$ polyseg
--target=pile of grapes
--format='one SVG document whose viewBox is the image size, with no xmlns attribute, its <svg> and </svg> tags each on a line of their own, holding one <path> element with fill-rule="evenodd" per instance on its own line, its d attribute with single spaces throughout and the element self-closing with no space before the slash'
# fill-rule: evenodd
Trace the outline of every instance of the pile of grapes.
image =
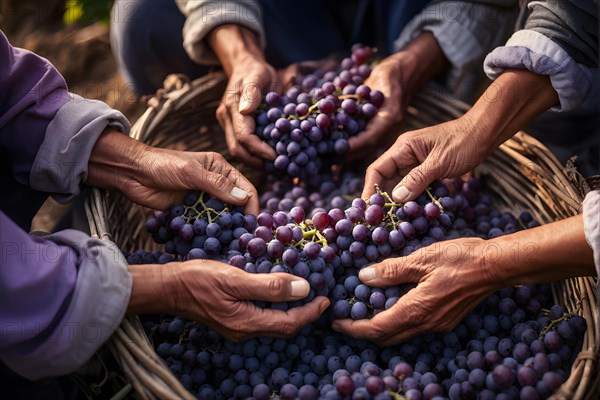
<svg viewBox="0 0 600 400">
<path fill-rule="evenodd" d="M 284 310 L 303 304 L 318 295 L 329 296 L 332 306 L 316 322 L 303 328 L 296 337 L 289 339 L 257 338 L 238 343 L 230 342 L 211 329 L 181 317 L 164 315 L 146 317 L 144 327 L 156 350 L 183 385 L 200 399 L 392 399 L 539 399 L 549 397 L 567 378 L 573 361 L 580 348 L 586 327 L 584 319 L 553 304 L 548 285 L 505 288 L 486 299 L 450 332 L 420 335 L 400 345 L 384 348 L 331 331 L 331 321 L 338 318 L 364 319 L 389 308 L 413 286 L 407 285 L 383 289 L 367 287 L 358 280 L 358 271 L 363 267 L 390 257 L 405 256 L 437 241 L 472 236 L 486 239 L 538 225 L 526 211 L 517 218 L 494 208 L 490 196 L 483 194 L 478 180 L 437 182 L 415 201 L 397 205 L 386 193 L 379 191 L 366 201 L 352 195 L 361 187 L 359 176 L 347 173 L 336 179 L 327 176 L 318 187 L 321 192 L 311 192 L 310 186 L 276 185 L 260 199 L 264 211 L 255 217 L 201 193 L 190 193 L 182 203 L 164 212 L 156 212 L 147 220 L 147 229 L 158 243 L 164 244 L 165 253 L 137 251 L 126 256 L 129 263 L 165 263 L 177 259 L 209 258 L 225 262 L 251 273 L 288 272 L 307 279 L 311 287 L 310 294 L 303 301 L 257 305 Z"/>
<path fill-rule="evenodd" d="M 256 134 L 277 152 L 277 158 L 272 162 L 266 162 L 266 170 L 279 177 L 287 176 L 314 183 L 319 180 L 319 174 L 330 169 L 331 164 L 341 161 L 341 157 L 348 151 L 348 138 L 364 130 L 367 123 L 375 114 L 384 101 L 384 96 L 380 91 L 372 90 L 362 82 L 371 74 L 371 67 L 367 63 L 373 54 L 373 49 L 367 46 L 354 45 L 351 56 L 342 60 L 338 69 L 321 74 L 315 73 L 306 76 L 287 90 L 284 97 L 275 92 L 267 93 L 255 116 Z"/>
</svg>

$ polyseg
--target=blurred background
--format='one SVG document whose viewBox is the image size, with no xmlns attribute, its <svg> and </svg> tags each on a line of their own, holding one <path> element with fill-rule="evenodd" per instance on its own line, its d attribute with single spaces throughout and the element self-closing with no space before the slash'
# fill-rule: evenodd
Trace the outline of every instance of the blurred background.
<svg viewBox="0 0 600 400">
<path fill-rule="evenodd" d="M 30 50 L 48 59 L 64 76 L 71 91 L 84 97 L 103 101 L 110 106 L 123 112 L 133 124 L 145 109 L 145 103 L 136 98 L 120 76 L 116 62 L 111 52 L 109 36 L 110 14 L 113 0 L 46 0 L 42 2 L 38 0 L 1 0 L 0 5 L 0 28 L 8 38 L 12 45 Z M 33 221 L 32 230 L 51 232 L 67 212 L 68 208 L 49 199 Z M 74 226 L 81 229 L 88 230 L 86 226 Z"/>
</svg>

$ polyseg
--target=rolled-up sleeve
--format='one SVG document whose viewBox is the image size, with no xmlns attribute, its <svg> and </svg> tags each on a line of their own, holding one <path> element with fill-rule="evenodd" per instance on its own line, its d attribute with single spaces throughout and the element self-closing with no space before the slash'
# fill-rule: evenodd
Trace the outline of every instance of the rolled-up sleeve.
<svg viewBox="0 0 600 400">
<path fill-rule="evenodd" d="M 216 2 L 208 0 L 176 0 L 179 8 L 186 18 L 183 29 L 184 47 L 189 57 L 197 63 L 203 65 L 218 65 L 219 61 L 214 52 L 206 42 L 206 36 L 214 29 L 221 25 L 228 24 L 235 24 L 248 28 L 256 34 L 263 49 L 266 45 L 266 41 L 264 29 L 262 25 L 262 10 L 258 2 L 251 0 L 229 0 Z"/>
<path fill-rule="evenodd" d="M 123 133 L 129 132 L 130 124 L 121 112 L 111 108 L 101 101 L 85 99 L 77 95 L 72 95 L 72 99 L 59 109 L 47 127 L 43 141 L 40 146 L 32 165 L 30 176 L 30 185 L 33 189 L 50 193 L 59 202 L 66 202 L 78 195 L 83 184 L 87 178 L 88 164 L 92 150 L 99 136 L 108 126 Z"/>
<path fill-rule="evenodd" d="M 433 34 L 444 54 L 451 64 L 451 69 L 447 75 L 446 85 L 450 88 L 455 90 L 457 96 L 464 98 L 462 91 L 466 90 L 470 91 L 473 83 L 477 76 L 481 75 L 481 64 L 484 58 L 492 49 L 506 40 L 512 32 L 518 11 L 517 2 L 513 0 L 499 1 L 485 2 L 449 1 L 433 1 L 411 20 L 403 30 L 394 44 L 395 51 L 399 51 L 407 46 L 424 31 L 428 31 Z"/>
<path fill-rule="evenodd" d="M 586 239 L 593 251 L 596 270 L 598 276 L 600 276 L 600 190 L 596 190 L 588 193 L 585 198 L 583 204 L 584 228 Z"/>
<path fill-rule="evenodd" d="M 125 260 L 117 247 L 108 242 L 91 238 L 79 231 L 67 230 L 41 238 L 31 237 L 0 211 L 0 360 L 15 372 L 31 380 L 67 374 L 82 366 L 112 334 L 124 316 L 131 292 L 132 282 Z"/>
<path fill-rule="evenodd" d="M 123 114 L 98 101 L 84 99 L 68 92 L 66 83 L 58 71 L 45 59 L 29 51 L 13 47 L 0 31 L 0 117 L 0 152 L 8 162 L 12 179 L 22 185 L 28 186 L 35 190 L 52 194 L 57 201 L 65 202 L 78 194 L 87 177 L 88 162 L 93 146 L 107 126 L 128 134 L 130 124 Z"/>
<path fill-rule="evenodd" d="M 598 8 L 594 1 L 567 1 L 549 0 L 530 2 L 528 6 L 530 13 L 527 17 L 523 29 L 515 32 L 505 45 L 494 50 L 484 60 L 484 71 L 491 79 L 495 79 L 507 69 L 525 69 L 541 75 L 548 75 L 559 97 L 559 103 L 551 110 L 558 111 L 572 110 L 580 106 L 596 105 L 600 99 L 600 80 L 598 76 Z"/>
</svg>

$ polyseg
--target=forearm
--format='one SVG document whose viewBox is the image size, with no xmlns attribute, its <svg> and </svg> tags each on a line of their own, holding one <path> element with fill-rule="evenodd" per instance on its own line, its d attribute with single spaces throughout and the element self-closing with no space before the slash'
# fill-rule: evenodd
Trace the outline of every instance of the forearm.
<svg viewBox="0 0 600 400">
<path fill-rule="evenodd" d="M 447 70 L 451 66 L 434 36 L 431 32 L 423 32 L 416 38 L 404 49 L 388 57 L 399 64 L 401 71 L 401 86 L 405 91 L 413 93 L 424 84 Z"/>
<path fill-rule="evenodd" d="M 211 47 L 217 56 L 227 75 L 230 76 L 234 66 L 242 60 L 249 58 L 264 61 L 264 53 L 260 46 L 255 33 L 248 29 L 242 26 L 231 24 L 219 26 L 208 35 L 208 41 Z"/>
<path fill-rule="evenodd" d="M 181 268 L 181 263 L 171 263 L 167 266 L 159 265 L 129 265 L 129 271 L 132 277 L 133 284 L 129 304 L 127 310 L 127 314 L 145 314 L 168 313 L 174 313 L 172 298 L 172 294 L 177 292 L 172 289 L 177 274 Z"/>
<path fill-rule="evenodd" d="M 140 165 L 140 161 L 144 153 L 150 150 L 148 146 L 115 130 L 107 128 L 100 136 L 96 142 L 91 153 L 88 166 L 88 175 L 85 183 L 90 186 L 106 189 L 112 189 L 121 191 L 126 184 L 131 181 L 133 176 L 140 176 L 144 172 Z"/>
<path fill-rule="evenodd" d="M 524 127 L 532 120 L 558 102 L 558 97 L 547 76 L 540 75 L 524 70 L 507 70 L 491 84 L 471 109 L 461 118 L 466 123 L 471 134 L 478 135 L 486 146 L 485 152 L 489 153 Z"/>
<path fill-rule="evenodd" d="M 483 247 L 484 258 L 487 258 L 486 262 L 491 263 L 490 267 L 497 270 L 500 280 L 507 286 L 531 284 L 557 281 L 568 278 L 583 276 L 592 276 L 596 274 L 592 250 L 586 241 L 584 232 L 583 217 L 580 215 L 560 221 L 489 240 Z"/>
</svg>

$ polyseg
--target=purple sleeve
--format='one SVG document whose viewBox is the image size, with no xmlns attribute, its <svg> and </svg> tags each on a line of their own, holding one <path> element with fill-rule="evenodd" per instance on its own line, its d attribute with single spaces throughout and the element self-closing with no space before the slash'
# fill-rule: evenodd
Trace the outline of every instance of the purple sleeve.
<svg viewBox="0 0 600 400">
<path fill-rule="evenodd" d="M 68 201 L 78 194 L 87 177 L 87 171 L 90 154 L 98 138 L 108 126 L 124 133 L 128 133 L 130 126 L 123 114 L 100 101 L 90 100 L 68 93 L 65 80 L 49 61 L 31 52 L 11 46 L 6 37 L 0 31 L 0 154 L 9 160 L 10 174 L 15 181 L 38 191 L 52 194 L 55 199 L 62 202 Z"/>
<path fill-rule="evenodd" d="M 69 95 L 66 83 L 61 75 L 47 60 L 28 51 L 11 46 L 4 34 L 0 33 L 0 149 L 9 159 L 14 179 L 24 185 L 29 185 L 29 177 L 32 165 L 45 135 L 46 129 L 60 108 L 69 101 Z"/>
<path fill-rule="evenodd" d="M 116 247 L 109 242 L 91 238 L 79 231 L 67 230 L 42 238 L 29 236 L 0 210 L 0 360 L 15 372 L 31 380 L 67 374 L 81 367 L 110 336 L 123 318 L 128 304 L 132 283 L 124 258 Z"/>
</svg>

